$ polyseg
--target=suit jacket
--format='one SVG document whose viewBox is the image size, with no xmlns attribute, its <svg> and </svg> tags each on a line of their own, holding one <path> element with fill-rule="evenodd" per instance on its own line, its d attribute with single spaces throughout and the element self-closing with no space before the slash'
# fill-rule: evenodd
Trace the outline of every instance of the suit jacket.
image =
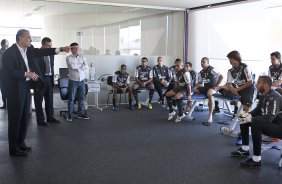
<svg viewBox="0 0 282 184">
<path fill-rule="evenodd" d="M 24 98 L 26 94 L 25 89 L 34 87 L 36 82 L 32 82 L 33 81 L 28 82 L 26 81 L 26 77 L 24 77 L 25 73 L 27 70 L 24 60 L 16 44 L 13 44 L 12 46 L 5 51 L 2 57 L 3 65 L 3 70 L 5 73 L 5 79 L 7 82 L 7 95 L 8 101 L 19 102 Z M 46 56 L 51 55 L 55 55 L 55 48 L 45 49 L 41 49 L 35 48 L 32 46 L 27 48 L 27 57 L 30 70 L 38 74 L 39 75 L 39 79 L 37 82 L 42 82 L 42 78 L 38 63 L 36 62 L 35 58 L 38 57 Z M 31 86 L 29 85 L 32 84 Z"/>
<path fill-rule="evenodd" d="M 38 63 L 41 75 L 44 76 L 46 71 L 46 60 L 45 62 L 44 57 L 39 57 L 38 59 L 37 57 L 37 62 L 35 63 Z M 51 79 L 52 77 L 51 83 L 52 81 L 52 85 L 54 88 L 54 55 L 51 55 L 49 56 L 50 58 L 51 71 L 52 75 Z"/>
</svg>

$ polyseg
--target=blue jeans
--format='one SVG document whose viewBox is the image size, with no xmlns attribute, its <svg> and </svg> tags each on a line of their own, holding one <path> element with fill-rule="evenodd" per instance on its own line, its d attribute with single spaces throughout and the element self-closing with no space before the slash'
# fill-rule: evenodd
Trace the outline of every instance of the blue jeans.
<svg viewBox="0 0 282 184">
<path fill-rule="evenodd" d="M 68 106 L 69 118 L 72 118 L 74 111 L 74 101 L 77 100 L 78 102 L 78 111 L 79 115 L 85 115 L 84 100 L 85 88 L 85 84 L 84 80 L 79 82 L 80 81 L 77 81 L 69 80 L 68 89 Z"/>
</svg>

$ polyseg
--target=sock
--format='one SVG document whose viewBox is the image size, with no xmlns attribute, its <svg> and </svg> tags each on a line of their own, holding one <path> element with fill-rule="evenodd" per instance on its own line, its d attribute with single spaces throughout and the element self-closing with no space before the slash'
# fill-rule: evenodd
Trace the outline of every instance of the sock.
<svg viewBox="0 0 282 184">
<path fill-rule="evenodd" d="M 116 99 L 113 99 L 113 106 L 116 106 Z"/>
<path fill-rule="evenodd" d="M 173 112 L 172 105 L 172 98 L 170 97 L 166 97 L 167 99 L 167 101 L 169 109 L 169 113 L 172 113 Z"/>
<path fill-rule="evenodd" d="M 238 110 L 238 107 L 236 105 L 234 108 L 234 115 L 236 115 Z"/>
<path fill-rule="evenodd" d="M 174 106 L 178 105 L 176 104 L 176 100 L 172 100 L 173 107 Z"/>
<path fill-rule="evenodd" d="M 138 97 L 138 95 L 137 90 L 133 90 L 133 94 L 136 102 L 137 104 L 139 102 Z"/>
<path fill-rule="evenodd" d="M 215 100 L 215 109 L 219 109 L 219 101 Z"/>
<path fill-rule="evenodd" d="M 151 103 L 154 93 L 154 90 L 150 90 L 149 93 L 149 103 Z"/>
<path fill-rule="evenodd" d="M 255 155 L 251 158 L 256 162 L 262 161 L 261 160 L 261 156 L 255 156 Z"/>
<path fill-rule="evenodd" d="M 245 145 L 242 145 L 242 149 L 245 151 L 249 151 L 249 146 Z"/>
<path fill-rule="evenodd" d="M 176 101 L 178 108 L 179 113 L 178 114 L 179 117 L 183 115 L 182 101 L 183 100 L 176 100 Z"/>
</svg>

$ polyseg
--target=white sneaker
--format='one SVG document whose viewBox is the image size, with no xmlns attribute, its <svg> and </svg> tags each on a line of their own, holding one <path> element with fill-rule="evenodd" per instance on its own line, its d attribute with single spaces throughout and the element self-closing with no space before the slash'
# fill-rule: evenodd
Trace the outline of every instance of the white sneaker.
<svg viewBox="0 0 282 184">
<path fill-rule="evenodd" d="M 179 117 L 179 116 L 176 117 L 175 122 L 176 123 L 182 122 L 181 121 L 185 116 L 184 112 L 183 115 Z"/>
<path fill-rule="evenodd" d="M 177 110 L 177 106 L 172 106 L 173 110 Z"/>
<path fill-rule="evenodd" d="M 173 112 L 169 113 L 168 120 L 171 120 L 174 116 L 176 113 L 174 110 Z"/>
</svg>

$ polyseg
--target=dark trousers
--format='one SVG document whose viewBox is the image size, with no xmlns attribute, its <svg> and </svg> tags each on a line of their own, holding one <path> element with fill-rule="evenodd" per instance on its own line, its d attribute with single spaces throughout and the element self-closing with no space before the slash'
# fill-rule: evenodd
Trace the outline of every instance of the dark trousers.
<svg viewBox="0 0 282 184">
<path fill-rule="evenodd" d="M 241 124 L 240 127 L 241 130 L 242 140 L 243 145 L 249 145 L 249 127 L 251 127 L 252 138 L 253 142 L 253 147 L 254 155 L 259 156 L 261 155 L 261 150 L 262 134 L 266 135 L 270 137 L 277 138 L 282 138 L 282 125 L 280 121 L 282 120 L 279 121 L 269 122 L 256 121 L 251 123 Z"/>
<path fill-rule="evenodd" d="M 161 81 L 158 81 L 154 80 L 153 83 L 157 92 L 159 96 L 161 101 L 165 100 L 164 99 L 162 91 L 163 86 L 164 87 L 160 82 Z"/>
<path fill-rule="evenodd" d="M 0 71 L 0 86 L 2 98 L 3 104 L 3 106 L 6 106 L 7 100 L 6 87 L 7 89 L 5 78 L 4 80 L 4 75 L 2 71 Z"/>
<path fill-rule="evenodd" d="M 12 152 L 18 151 L 20 150 L 20 146 L 24 146 L 25 144 L 25 140 L 27 131 L 29 115 L 30 110 L 31 98 L 30 90 L 28 85 L 26 85 L 25 89 L 22 89 L 22 93 L 25 93 L 24 97 L 20 102 L 16 102 L 8 98 L 7 102 L 8 104 L 8 133 L 9 147 L 9 151 Z"/>
<path fill-rule="evenodd" d="M 52 77 L 46 76 L 43 77 L 44 82 L 44 86 L 43 88 L 35 89 L 34 92 L 34 99 L 36 114 L 37 119 L 37 123 L 42 123 L 45 119 L 43 110 L 42 106 L 43 98 L 45 102 L 45 110 L 47 118 L 47 121 L 52 119 L 54 114 L 53 103 L 53 94 Z"/>
</svg>

